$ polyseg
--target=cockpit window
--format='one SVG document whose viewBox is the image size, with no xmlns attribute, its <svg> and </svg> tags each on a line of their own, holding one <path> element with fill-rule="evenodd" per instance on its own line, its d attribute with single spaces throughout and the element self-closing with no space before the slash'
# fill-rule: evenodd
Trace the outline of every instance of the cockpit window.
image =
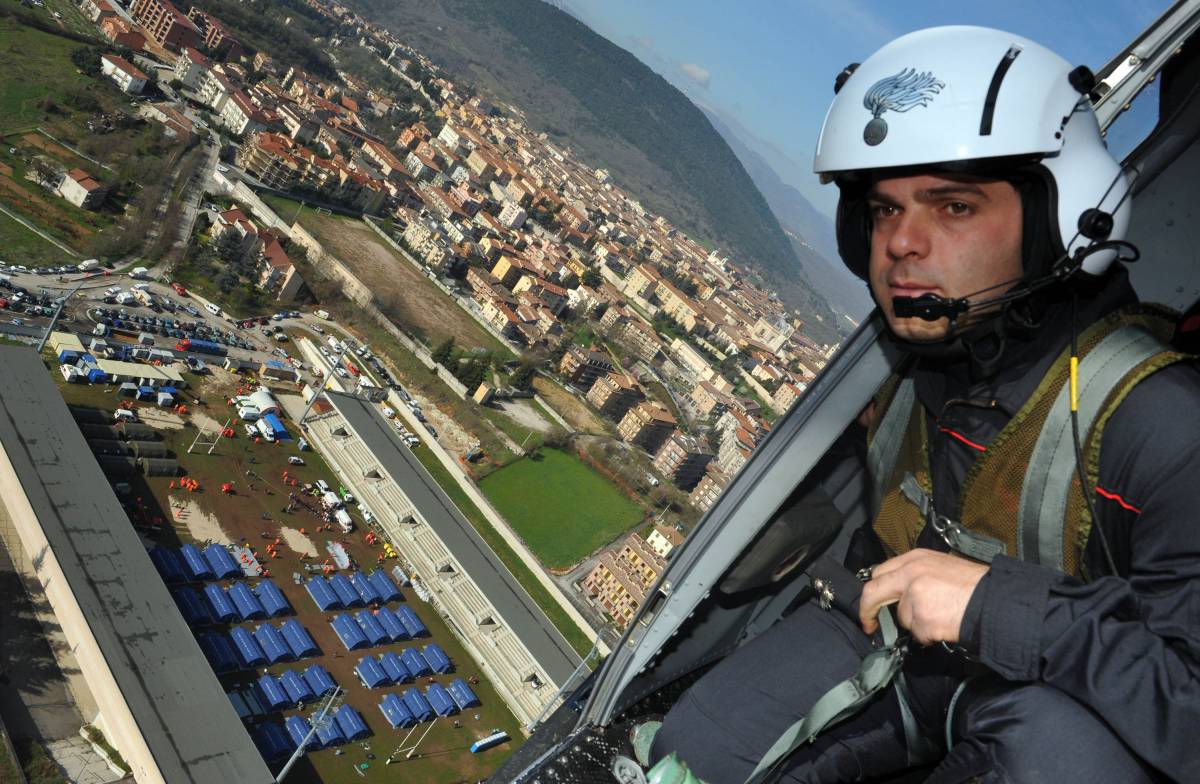
<svg viewBox="0 0 1200 784">
<path fill-rule="evenodd" d="M 1129 109 L 1121 113 L 1109 127 L 1104 135 L 1111 154 L 1119 160 L 1123 160 L 1153 131 L 1159 120 L 1160 80 L 1156 78 L 1141 91 L 1131 104 Z"/>
</svg>

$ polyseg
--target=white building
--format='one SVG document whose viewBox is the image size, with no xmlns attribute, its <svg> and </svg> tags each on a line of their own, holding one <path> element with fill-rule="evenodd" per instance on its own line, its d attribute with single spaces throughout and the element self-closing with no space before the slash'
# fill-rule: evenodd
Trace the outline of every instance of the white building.
<svg viewBox="0 0 1200 784">
<path fill-rule="evenodd" d="M 520 205 L 513 201 L 507 201 L 501 210 L 498 219 L 502 224 L 509 228 L 515 229 L 521 227 L 527 219 L 527 213 Z"/>
<path fill-rule="evenodd" d="M 262 110 L 255 106 L 246 94 L 239 90 L 232 95 L 231 99 L 226 101 L 220 113 L 221 124 L 233 134 L 243 135 L 265 130 L 269 119 Z"/>
<path fill-rule="evenodd" d="M 102 74 L 113 80 L 123 92 L 130 94 L 141 94 L 149 79 L 146 74 L 121 57 L 105 53 L 102 57 L 101 68 Z"/>
<path fill-rule="evenodd" d="M 185 47 L 176 60 L 174 72 L 175 78 L 182 82 L 187 89 L 198 90 L 202 84 L 211 67 L 209 60 L 204 54 L 191 47 Z"/>
</svg>

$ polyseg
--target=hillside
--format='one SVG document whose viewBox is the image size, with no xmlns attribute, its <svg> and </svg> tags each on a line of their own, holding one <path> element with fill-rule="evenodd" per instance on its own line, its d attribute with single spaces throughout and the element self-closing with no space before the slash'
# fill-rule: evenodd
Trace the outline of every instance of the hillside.
<svg viewBox="0 0 1200 784">
<path fill-rule="evenodd" d="M 816 324 L 817 339 L 837 339 L 818 325 L 834 323 L 828 303 L 807 282 L 786 234 L 736 156 L 699 109 L 679 91 L 629 53 L 606 40 L 574 18 L 540 0 L 352 0 L 357 9 L 442 65 L 449 73 L 522 110 L 531 126 L 543 131 L 585 161 L 608 169 L 621 187 L 701 241 L 728 251 L 737 261 L 755 269 L 782 298 Z"/>
</svg>

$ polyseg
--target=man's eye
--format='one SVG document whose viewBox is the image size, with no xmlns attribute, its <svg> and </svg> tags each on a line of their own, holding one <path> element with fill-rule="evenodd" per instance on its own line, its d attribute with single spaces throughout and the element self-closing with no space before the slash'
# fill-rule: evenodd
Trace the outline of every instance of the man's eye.
<svg viewBox="0 0 1200 784">
<path fill-rule="evenodd" d="M 897 210 L 894 206 L 881 204 L 876 204 L 870 206 L 870 212 L 873 218 L 885 218 L 892 217 L 897 214 Z"/>
<path fill-rule="evenodd" d="M 958 216 L 970 214 L 971 210 L 970 205 L 962 202 L 949 202 L 946 206 L 947 211 L 952 215 Z"/>
</svg>

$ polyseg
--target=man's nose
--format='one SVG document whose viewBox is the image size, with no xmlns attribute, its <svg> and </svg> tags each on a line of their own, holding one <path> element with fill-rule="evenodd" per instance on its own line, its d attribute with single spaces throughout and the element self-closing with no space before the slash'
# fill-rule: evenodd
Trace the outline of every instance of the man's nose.
<svg viewBox="0 0 1200 784">
<path fill-rule="evenodd" d="M 927 219 L 916 210 L 906 210 L 897 219 L 887 241 L 887 252 L 895 261 L 907 258 L 923 258 L 929 253 L 930 243 L 930 233 Z"/>
</svg>

